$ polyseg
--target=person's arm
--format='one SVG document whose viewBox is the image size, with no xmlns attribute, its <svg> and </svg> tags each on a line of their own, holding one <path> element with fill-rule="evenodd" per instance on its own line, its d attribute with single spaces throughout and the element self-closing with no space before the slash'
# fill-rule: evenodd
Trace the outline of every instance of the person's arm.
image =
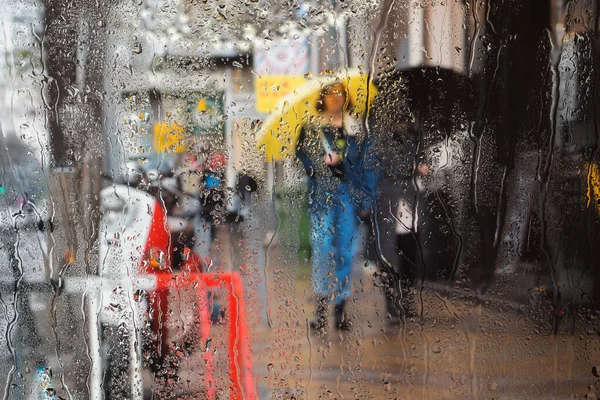
<svg viewBox="0 0 600 400">
<path fill-rule="evenodd" d="M 308 141 L 307 138 L 307 129 L 306 125 L 301 127 L 299 137 L 296 146 L 296 158 L 301 161 L 308 176 L 313 178 L 314 172 L 314 167 L 312 159 L 309 156 L 307 150 Z"/>
<path fill-rule="evenodd" d="M 365 135 L 361 120 L 352 117 L 347 115 L 345 121 L 345 129 L 347 137 L 347 144 L 344 156 L 348 161 L 354 171 L 351 175 L 355 186 L 361 191 L 359 215 L 364 218 L 371 213 L 373 202 L 377 192 L 378 176 L 380 172 L 380 160 L 376 152 L 374 138 L 370 136 Z M 356 139 L 362 137 L 362 141 Z"/>
</svg>

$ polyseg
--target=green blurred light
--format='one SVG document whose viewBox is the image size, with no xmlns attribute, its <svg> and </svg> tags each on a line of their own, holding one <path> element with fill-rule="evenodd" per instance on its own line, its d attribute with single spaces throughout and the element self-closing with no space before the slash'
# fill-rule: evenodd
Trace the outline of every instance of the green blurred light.
<svg viewBox="0 0 600 400">
<path fill-rule="evenodd" d="M 0 185 L 0 195 L 4 195 L 6 192 L 6 190 L 4 186 Z"/>
</svg>

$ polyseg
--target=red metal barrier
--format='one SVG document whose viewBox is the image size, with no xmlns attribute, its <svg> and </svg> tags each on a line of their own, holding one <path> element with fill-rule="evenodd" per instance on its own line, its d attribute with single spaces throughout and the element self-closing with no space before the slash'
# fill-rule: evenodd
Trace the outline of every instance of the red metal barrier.
<svg viewBox="0 0 600 400">
<path fill-rule="evenodd" d="M 207 294 L 207 289 L 211 287 L 223 287 L 228 290 L 229 312 L 229 373 L 232 384 L 231 389 L 231 400 L 254 400 L 258 398 L 255 391 L 252 373 L 252 364 L 248 325 L 246 316 L 244 292 L 242 280 L 238 272 L 231 273 L 186 273 L 179 275 L 172 275 L 167 273 L 155 274 L 157 281 L 157 293 L 165 293 L 172 288 L 194 288 L 197 294 L 200 324 L 200 333 L 203 343 L 207 343 L 210 336 L 210 313 Z M 212 351 L 205 351 L 207 391 L 207 400 L 215 399 L 214 368 L 213 355 Z"/>
</svg>

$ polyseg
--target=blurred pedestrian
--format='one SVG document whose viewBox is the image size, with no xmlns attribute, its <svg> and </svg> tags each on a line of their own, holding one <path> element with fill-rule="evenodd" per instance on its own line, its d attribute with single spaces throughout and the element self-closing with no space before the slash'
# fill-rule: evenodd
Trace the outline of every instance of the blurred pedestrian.
<svg viewBox="0 0 600 400">
<path fill-rule="evenodd" d="M 210 232 L 210 242 L 214 241 L 216 232 L 215 227 L 222 225 L 225 221 L 226 214 L 225 193 L 225 173 L 226 159 L 224 154 L 214 151 L 208 157 L 203 168 L 203 177 L 201 182 L 200 199 L 202 206 L 202 210 L 201 215 Z"/>
<path fill-rule="evenodd" d="M 401 318 L 400 310 L 407 316 L 412 315 L 414 311 L 411 305 L 409 293 L 414 286 L 419 274 L 420 267 L 418 247 L 419 235 L 419 203 L 417 187 L 414 179 L 428 173 L 428 168 L 425 164 L 421 164 L 418 155 L 419 138 L 413 123 L 404 122 L 400 123 L 399 130 L 394 133 L 400 136 L 401 155 L 396 161 L 396 177 L 399 190 L 399 196 L 396 200 L 397 207 L 395 217 L 396 249 L 399 255 L 397 269 L 400 285 L 387 284 L 386 295 L 387 310 L 392 324 L 399 323 Z M 398 298 L 402 299 L 401 308 L 396 302 Z"/>
<path fill-rule="evenodd" d="M 346 313 L 346 303 L 350 294 L 351 280 L 351 271 L 357 246 L 356 236 L 358 219 L 355 201 L 352 197 L 352 166 L 359 165 L 358 148 L 355 137 L 360 128 L 361 123 L 348 113 L 351 108 L 346 88 L 342 83 L 335 83 L 322 89 L 317 108 L 321 115 L 310 122 L 302 126 L 296 148 L 296 156 L 302 163 L 308 177 L 308 209 L 310 225 L 310 238 L 312 249 L 312 282 L 316 298 L 316 317 L 311 324 L 312 328 L 321 332 L 327 325 L 328 305 L 333 300 L 335 311 L 335 324 L 338 329 L 345 330 L 350 329 L 350 322 Z"/>
<path fill-rule="evenodd" d="M 376 146 L 376 152 L 379 160 L 378 165 L 378 192 L 376 197 L 378 213 L 375 217 L 377 222 L 375 235 L 380 238 L 378 244 L 381 260 L 386 262 L 384 266 L 379 262 L 380 271 L 376 274 L 381 280 L 381 286 L 385 297 L 388 320 L 391 324 L 398 324 L 402 316 L 413 313 L 408 294 L 413 288 L 421 267 L 419 260 L 418 244 L 420 231 L 419 226 L 423 219 L 420 215 L 418 193 L 416 182 L 422 173 L 427 173 L 427 166 L 420 163 L 418 147 L 419 143 L 418 134 L 414 128 L 414 122 L 406 106 L 402 105 L 394 120 L 386 117 L 382 120 L 380 114 L 382 110 L 377 110 L 372 121 L 374 129 L 373 135 L 379 142 Z"/>
<path fill-rule="evenodd" d="M 173 268 L 180 270 L 184 267 L 191 268 L 192 272 L 200 272 L 200 265 L 196 262 L 190 260 L 194 251 L 196 221 L 200 215 L 201 209 L 200 200 L 198 199 L 200 182 L 202 174 L 201 166 L 195 156 L 189 153 L 180 153 L 177 158 L 177 167 L 174 171 L 174 177 L 165 179 L 162 184 L 167 190 L 171 189 L 172 193 L 176 194 L 176 200 L 169 217 L 169 224 L 172 233 L 173 259 Z"/>
</svg>

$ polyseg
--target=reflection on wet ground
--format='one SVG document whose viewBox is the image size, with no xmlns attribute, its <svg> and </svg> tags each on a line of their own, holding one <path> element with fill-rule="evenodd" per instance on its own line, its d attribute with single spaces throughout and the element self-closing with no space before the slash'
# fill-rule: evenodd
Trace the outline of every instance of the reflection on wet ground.
<svg viewBox="0 0 600 400">
<path fill-rule="evenodd" d="M 340 398 L 388 399 L 403 398 L 448 399 L 479 398 L 582 398 L 589 393 L 595 393 L 597 379 L 592 375 L 591 368 L 600 356 L 597 330 L 593 329 L 595 316 L 579 317 L 577 335 L 569 335 L 566 325 L 555 339 L 550 334 L 550 314 L 543 311 L 550 304 L 519 304 L 494 294 L 490 295 L 479 309 L 473 301 L 457 296 L 444 297 L 435 291 L 427 288 L 422 291 L 423 318 L 412 317 L 407 320 L 406 325 L 390 326 L 386 315 L 384 298 L 367 269 L 357 281 L 350 312 L 353 323 L 353 331 L 341 333 L 331 327 L 326 335 L 319 337 L 309 333 L 307 321 L 312 315 L 311 296 L 306 280 L 297 276 L 294 299 L 289 300 L 274 290 L 272 308 L 281 316 L 270 331 L 263 326 L 255 333 L 255 364 L 259 387 L 264 387 L 277 398 Z M 288 275 L 283 269 L 276 272 Z"/>
</svg>

